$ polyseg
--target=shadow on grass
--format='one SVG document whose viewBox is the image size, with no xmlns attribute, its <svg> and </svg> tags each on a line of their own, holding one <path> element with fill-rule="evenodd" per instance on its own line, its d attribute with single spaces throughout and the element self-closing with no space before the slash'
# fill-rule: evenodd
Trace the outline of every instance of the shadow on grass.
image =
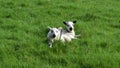
<svg viewBox="0 0 120 68">
<path fill-rule="evenodd" d="M 111 27 L 115 28 L 120 29 L 120 25 L 111 25 Z"/>
<path fill-rule="evenodd" d="M 88 46 L 88 42 L 86 41 L 82 41 L 81 40 L 80 45 L 84 46 Z"/>
<path fill-rule="evenodd" d="M 97 47 L 106 48 L 107 48 L 108 45 L 107 42 L 102 42 L 98 44 L 96 44 Z"/>
</svg>

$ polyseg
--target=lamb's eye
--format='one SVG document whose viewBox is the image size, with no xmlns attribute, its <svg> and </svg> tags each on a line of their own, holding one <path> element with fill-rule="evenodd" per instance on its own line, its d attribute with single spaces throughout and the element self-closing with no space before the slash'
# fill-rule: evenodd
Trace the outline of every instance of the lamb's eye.
<svg viewBox="0 0 120 68">
<path fill-rule="evenodd" d="M 68 24 L 67 26 L 69 26 Z"/>
<path fill-rule="evenodd" d="M 51 33 L 53 33 L 53 30 L 51 30 Z"/>
</svg>

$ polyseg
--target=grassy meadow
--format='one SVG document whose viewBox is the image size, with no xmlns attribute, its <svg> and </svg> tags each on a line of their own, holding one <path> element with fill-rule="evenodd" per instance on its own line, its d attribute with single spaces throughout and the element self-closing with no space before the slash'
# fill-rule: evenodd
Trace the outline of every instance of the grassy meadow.
<svg viewBox="0 0 120 68">
<path fill-rule="evenodd" d="M 0 0 L 0 68 L 120 68 L 120 0 Z M 49 48 L 47 40 L 47 33 L 48 31 L 47 26 L 56 27 L 62 26 L 64 29 L 65 25 L 61 22 L 66 21 L 72 21 L 74 20 L 78 21 L 77 22 L 75 26 L 75 30 L 76 34 L 81 34 L 81 38 L 72 41 L 72 42 L 61 43 L 60 41 L 56 41 L 53 45 L 54 45 L 53 48 Z"/>
</svg>

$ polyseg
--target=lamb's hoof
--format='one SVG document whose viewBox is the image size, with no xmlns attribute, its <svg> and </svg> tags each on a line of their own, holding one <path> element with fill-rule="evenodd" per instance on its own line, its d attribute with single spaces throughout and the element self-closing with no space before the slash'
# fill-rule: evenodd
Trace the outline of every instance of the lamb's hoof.
<svg viewBox="0 0 120 68">
<path fill-rule="evenodd" d="M 48 46 L 51 48 L 52 48 L 52 46 Z"/>
<path fill-rule="evenodd" d="M 81 34 L 79 34 L 75 36 L 76 38 L 81 37 Z"/>
</svg>

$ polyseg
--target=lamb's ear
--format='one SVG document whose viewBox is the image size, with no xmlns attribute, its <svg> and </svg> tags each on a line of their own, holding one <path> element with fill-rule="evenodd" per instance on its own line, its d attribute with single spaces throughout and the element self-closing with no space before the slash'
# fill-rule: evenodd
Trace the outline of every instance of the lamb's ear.
<svg viewBox="0 0 120 68">
<path fill-rule="evenodd" d="M 73 21 L 74 25 L 76 22 L 77 21 Z"/>
<path fill-rule="evenodd" d="M 66 25 L 68 24 L 64 21 L 62 22 Z"/>
<path fill-rule="evenodd" d="M 52 27 L 48 26 L 48 29 L 51 30 L 51 28 Z"/>
</svg>

